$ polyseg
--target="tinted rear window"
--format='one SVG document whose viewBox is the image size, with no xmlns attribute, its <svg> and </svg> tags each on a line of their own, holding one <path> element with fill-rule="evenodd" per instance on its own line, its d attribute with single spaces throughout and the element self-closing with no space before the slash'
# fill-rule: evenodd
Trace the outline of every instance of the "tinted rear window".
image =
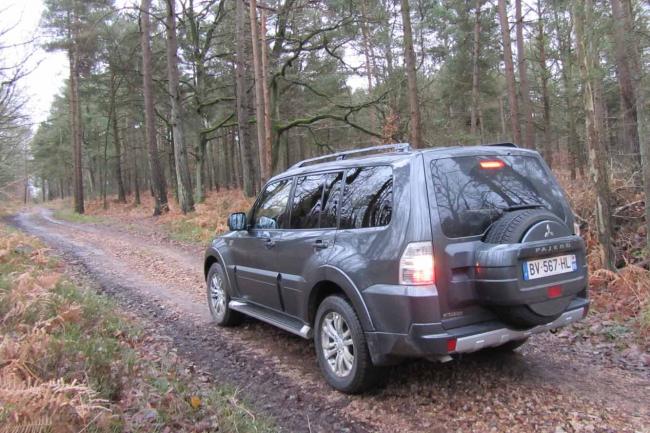
<svg viewBox="0 0 650 433">
<path fill-rule="evenodd" d="M 446 236 L 453 238 L 480 235 L 509 208 L 513 209 L 522 206 L 540 204 L 564 220 L 563 197 L 561 190 L 535 157 L 523 156 L 490 157 L 472 156 L 465 157 L 445 158 L 431 161 L 430 167 L 442 229 Z M 496 161 L 503 160 L 504 166 L 500 168 L 481 168 L 481 161 Z"/>
<path fill-rule="evenodd" d="M 351 229 L 384 226 L 389 224 L 392 214 L 392 191 L 393 185 L 392 168 L 387 166 L 377 166 L 373 167 L 355 168 L 347 171 L 341 204 L 340 229 Z"/>
<path fill-rule="evenodd" d="M 297 178 L 293 196 L 293 202 L 291 214 L 291 228 L 306 229 L 318 228 L 321 210 L 323 186 L 326 175 L 315 175 L 299 177 Z"/>
</svg>

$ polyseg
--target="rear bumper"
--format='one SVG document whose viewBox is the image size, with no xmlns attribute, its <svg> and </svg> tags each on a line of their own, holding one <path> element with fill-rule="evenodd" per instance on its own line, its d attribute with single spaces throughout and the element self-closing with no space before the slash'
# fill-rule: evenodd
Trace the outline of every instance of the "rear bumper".
<svg viewBox="0 0 650 433">
<path fill-rule="evenodd" d="M 555 329 L 575 322 L 583 318 L 588 310 L 589 303 L 588 299 L 576 298 L 571 303 L 567 310 L 557 319 L 550 323 L 523 330 L 513 329 L 499 321 L 490 321 L 452 329 L 444 330 L 439 323 L 429 324 L 412 324 L 408 334 L 400 334 L 376 332 L 367 332 L 366 336 L 373 361 L 377 364 L 389 363 L 393 357 L 441 357 L 447 355 L 472 352 L 486 348 L 499 346 L 511 341 L 524 339 L 531 335 Z"/>
</svg>

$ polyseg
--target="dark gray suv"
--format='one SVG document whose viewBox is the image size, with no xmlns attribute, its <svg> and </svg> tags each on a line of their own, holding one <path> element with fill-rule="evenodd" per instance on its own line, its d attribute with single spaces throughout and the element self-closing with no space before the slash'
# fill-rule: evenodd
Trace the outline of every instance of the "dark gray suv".
<svg viewBox="0 0 650 433">
<path fill-rule="evenodd" d="M 580 320 L 588 312 L 587 269 L 584 244 L 562 189 L 538 153 L 508 144 L 411 150 L 408 145 L 389 145 L 351 151 L 303 161 L 268 181 L 248 214 L 236 213 L 229 217 L 230 232 L 215 239 L 207 251 L 205 261 L 208 301 L 215 322 L 224 326 L 237 324 L 244 313 L 307 339 L 314 338 L 318 362 L 327 382 L 339 391 L 357 393 L 373 385 L 379 366 L 393 364 L 406 357 L 423 357 L 445 361 L 455 355 L 492 347 L 510 350 L 520 346 L 532 334 L 550 330 Z"/>
</svg>

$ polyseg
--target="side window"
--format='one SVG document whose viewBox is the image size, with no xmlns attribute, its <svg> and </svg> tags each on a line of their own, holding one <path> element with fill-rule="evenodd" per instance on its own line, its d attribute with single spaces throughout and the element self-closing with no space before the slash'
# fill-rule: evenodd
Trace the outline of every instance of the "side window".
<svg viewBox="0 0 650 433">
<path fill-rule="evenodd" d="M 318 175 L 302 176 L 297 178 L 292 202 L 291 221 L 290 228 L 303 229 L 318 228 L 321 211 L 323 185 L 327 175 L 320 174 Z"/>
<path fill-rule="evenodd" d="M 279 181 L 268 184 L 263 192 L 253 212 L 252 217 L 253 228 L 260 229 L 276 229 L 286 227 L 287 205 L 292 184 L 292 178 Z"/>
<path fill-rule="evenodd" d="M 341 210 L 340 229 L 349 229 L 384 226 L 389 224 L 392 214 L 392 195 L 393 183 L 392 168 L 384 166 L 348 169 L 341 204 Z"/>
<path fill-rule="evenodd" d="M 320 228 L 336 228 L 337 224 L 337 212 L 339 207 L 340 197 L 340 191 L 343 181 L 343 172 L 333 173 L 328 175 L 325 183 L 323 197 L 323 210 L 321 214 Z"/>
</svg>

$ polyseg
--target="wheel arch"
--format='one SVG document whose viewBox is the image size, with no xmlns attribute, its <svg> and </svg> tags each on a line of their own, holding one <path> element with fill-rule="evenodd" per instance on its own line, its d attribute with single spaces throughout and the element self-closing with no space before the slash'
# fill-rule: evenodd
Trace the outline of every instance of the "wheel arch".
<svg viewBox="0 0 650 433">
<path fill-rule="evenodd" d="M 216 263 L 220 263 L 219 259 L 215 255 L 211 254 L 207 254 L 204 260 L 204 279 L 207 280 L 207 277 L 211 267 Z"/>
<path fill-rule="evenodd" d="M 364 331 L 373 331 L 374 327 L 368 310 L 359 290 L 348 277 L 337 268 L 327 266 L 325 270 L 325 278 L 315 283 L 310 291 L 305 308 L 308 323 L 313 324 L 316 316 L 316 312 L 321 302 L 328 296 L 337 294 L 342 295 L 350 302 L 356 313 L 363 327 Z"/>
</svg>

